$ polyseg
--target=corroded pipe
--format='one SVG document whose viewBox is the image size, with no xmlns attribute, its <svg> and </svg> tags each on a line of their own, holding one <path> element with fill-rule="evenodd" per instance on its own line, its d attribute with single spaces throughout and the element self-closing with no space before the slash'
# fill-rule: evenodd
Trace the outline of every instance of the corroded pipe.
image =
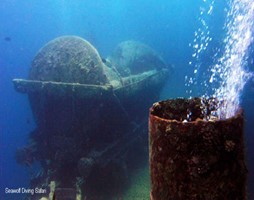
<svg viewBox="0 0 254 200">
<path fill-rule="evenodd" d="M 154 104 L 150 110 L 149 125 L 150 164 L 151 186 L 151 200 L 220 200 L 224 199 L 231 200 L 242 200 L 246 199 L 246 168 L 244 159 L 243 121 L 244 122 L 242 109 L 232 118 L 221 120 L 212 115 L 214 111 L 216 103 L 214 99 L 206 100 L 197 98 L 191 99 L 178 99 L 159 102 Z"/>
</svg>

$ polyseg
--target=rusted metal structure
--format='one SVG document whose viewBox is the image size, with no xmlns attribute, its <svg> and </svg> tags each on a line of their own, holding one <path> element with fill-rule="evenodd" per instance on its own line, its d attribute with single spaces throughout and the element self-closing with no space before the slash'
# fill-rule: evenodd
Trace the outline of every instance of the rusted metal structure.
<svg viewBox="0 0 254 200">
<path fill-rule="evenodd" d="M 234 117 L 223 120 L 218 119 L 214 113 L 218 102 L 214 99 L 208 99 L 194 98 L 192 99 L 179 99 L 163 101 L 154 104 L 150 110 L 149 132 L 150 136 L 150 162 L 151 184 L 151 191 L 150 195 L 152 200 L 184 200 L 188 199 L 197 200 L 219 200 L 223 199 L 238 200 L 242 200 L 246 199 L 246 175 L 247 171 L 245 166 L 244 153 L 243 126 L 244 122 L 242 109 Z"/>
<path fill-rule="evenodd" d="M 144 149 L 147 143 L 146 130 L 146 123 L 149 105 L 156 100 L 169 72 L 168 66 L 158 57 L 149 60 L 150 68 L 139 68 L 138 73 L 131 73 L 123 77 L 117 70 L 121 67 L 111 63 L 110 59 L 102 59 L 97 51 L 90 43 L 79 37 L 73 36 L 66 36 L 55 39 L 44 46 L 34 58 L 28 79 L 13 79 L 15 89 L 19 92 L 28 94 L 37 127 L 31 134 L 27 146 L 17 150 L 16 159 L 21 164 L 30 165 L 35 161 L 39 161 L 42 167 L 41 173 L 31 179 L 31 183 L 33 187 L 47 188 L 50 182 L 55 181 L 56 191 L 73 191 L 78 184 L 82 194 L 82 198 L 93 199 L 109 199 L 114 195 L 120 194 L 124 187 L 129 172 L 136 165 L 138 160 L 135 156 L 145 157 Z M 123 59 L 129 59 L 127 54 L 119 55 Z M 133 68 L 130 63 L 127 67 Z M 60 196 L 59 192 L 55 196 Z M 37 200 L 37 196 L 32 197 Z"/>
</svg>

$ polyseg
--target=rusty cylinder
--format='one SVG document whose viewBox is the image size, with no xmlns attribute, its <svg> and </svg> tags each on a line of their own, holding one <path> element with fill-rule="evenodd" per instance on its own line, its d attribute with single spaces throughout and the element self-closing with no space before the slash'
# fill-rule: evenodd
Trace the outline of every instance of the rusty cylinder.
<svg viewBox="0 0 254 200">
<path fill-rule="evenodd" d="M 240 109 L 234 117 L 226 119 L 220 119 L 214 115 L 217 103 L 215 99 L 210 99 L 195 98 L 191 99 L 182 99 L 168 100 L 155 103 L 150 110 L 149 123 L 149 138 L 151 187 L 150 200 L 246 200 L 246 175 L 247 171 L 245 163 L 243 132 L 243 111 Z"/>
</svg>

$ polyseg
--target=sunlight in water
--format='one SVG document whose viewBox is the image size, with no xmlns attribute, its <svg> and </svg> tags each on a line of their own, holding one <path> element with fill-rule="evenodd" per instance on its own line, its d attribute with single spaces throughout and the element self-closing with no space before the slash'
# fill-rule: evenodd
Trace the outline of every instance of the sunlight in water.
<svg viewBox="0 0 254 200">
<path fill-rule="evenodd" d="M 213 97 L 218 98 L 222 102 L 219 106 L 216 114 L 218 118 L 223 119 L 228 118 L 234 116 L 239 108 L 240 100 L 241 93 L 243 89 L 245 84 L 253 75 L 245 69 L 247 64 L 248 50 L 251 43 L 253 39 L 252 34 L 253 25 L 254 17 L 254 0 L 232 0 L 229 4 L 229 9 L 227 13 L 226 24 L 225 22 L 226 37 L 224 41 L 225 48 L 221 58 L 217 60 L 216 64 L 211 67 L 210 70 L 211 75 L 208 81 L 210 83 L 205 85 L 207 88 L 209 84 L 212 85 L 217 85 L 213 83 L 218 83 L 219 88 L 212 88 L 213 92 Z M 199 66 L 195 66 L 194 73 L 199 70 Z M 204 93 L 204 97 L 208 97 L 208 95 Z M 207 44 L 203 42 L 200 41 L 200 44 Z M 213 2 L 208 4 L 213 6 Z M 196 57 L 197 55 L 194 51 Z M 194 58 L 198 59 L 198 57 Z"/>
</svg>

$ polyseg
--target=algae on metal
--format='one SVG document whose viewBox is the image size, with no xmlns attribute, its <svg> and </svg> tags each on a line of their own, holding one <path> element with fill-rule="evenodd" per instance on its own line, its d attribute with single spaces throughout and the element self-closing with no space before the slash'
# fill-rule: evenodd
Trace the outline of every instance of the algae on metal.
<svg viewBox="0 0 254 200">
<path fill-rule="evenodd" d="M 102 98 L 107 99 L 111 94 L 112 96 L 112 89 L 113 89 L 111 85 L 93 85 L 89 84 L 71 83 L 62 82 L 44 81 L 25 80 L 23 79 L 14 79 L 13 82 L 16 90 L 22 93 L 32 93 L 37 92 L 47 94 L 49 94 L 61 97 L 69 96 L 73 96 L 81 99 L 90 98 Z"/>
<path fill-rule="evenodd" d="M 128 40 L 130 41 L 125 41 L 120 43 L 114 50 L 111 56 L 109 56 L 108 60 L 113 64 L 111 65 L 115 66 L 120 75 L 124 77 L 129 76 L 134 74 L 138 74 L 149 70 L 156 69 L 169 68 L 166 63 L 159 54 L 152 49 L 152 48 L 147 45 L 137 41 Z"/>
<path fill-rule="evenodd" d="M 71 83 L 102 85 L 109 83 L 106 76 L 103 72 L 103 64 L 99 55 L 96 49 L 87 41 L 79 37 L 75 36 L 64 36 L 55 39 L 51 41 L 47 44 L 38 52 L 33 61 L 31 69 L 29 75 L 29 80 L 44 81 L 49 81 Z"/>
<path fill-rule="evenodd" d="M 226 199 L 235 200 L 239 199 L 243 200 L 246 199 L 246 171 L 244 151 L 243 126 L 243 114 L 241 110 L 232 118 L 221 120 L 211 115 L 216 108 L 217 103 L 215 99 L 204 100 L 206 99 L 193 98 L 195 99 L 181 99 L 169 100 L 155 103 L 150 110 L 149 131 L 151 190 L 151 198 L 154 200 L 168 199 L 169 200 L 181 199 L 206 200 L 215 200 Z"/>
<path fill-rule="evenodd" d="M 114 88 L 114 85 L 109 84 L 101 85 L 88 84 L 74 83 L 63 82 L 49 81 L 25 80 L 26 79 L 13 79 L 14 86 L 16 90 L 22 93 L 31 93 L 38 92 L 57 96 L 61 97 L 66 96 L 74 96 L 77 98 L 100 98 L 105 99 L 113 98 L 115 92 L 119 99 L 127 98 L 131 98 L 134 94 L 138 94 L 138 93 L 146 88 L 150 88 L 154 86 L 159 85 L 160 87 L 161 82 L 167 75 L 167 70 L 163 70 L 159 71 L 153 70 L 139 74 L 140 75 L 134 75 L 127 77 L 121 79 L 121 87 L 118 83 Z"/>
<path fill-rule="evenodd" d="M 137 162 L 137 157 L 145 157 L 146 152 L 144 148 L 147 144 L 147 116 L 149 105 L 158 99 L 160 91 L 169 74 L 169 67 L 163 64 L 151 65 L 146 67 L 142 66 L 138 71 L 134 70 L 137 66 L 128 65 L 133 71 L 125 77 L 117 70 L 122 68 L 109 60 L 105 64 L 96 49 L 90 43 L 79 37 L 73 36 L 64 36 L 51 41 L 40 50 L 33 60 L 28 80 L 22 79 L 13 79 L 15 89 L 19 92 L 28 94 L 30 103 L 37 127 L 30 133 L 28 144 L 24 147 L 18 149 L 16 155 L 17 161 L 21 164 L 29 166 L 38 161 L 41 165 L 41 172 L 31 179 L 31 187 L 38 187 L 47 188 L 51 181 L 55 181 L 56 185 L 55 191 L 64 191 L 74 198 L 74 187 L 79 186 L 80 198 L 97 199 L 111 199 L 118 195 L 122 194 L 129 175 Z M 33 195 L 30 199 L 35 200 L 44 196 Z M 143 61 L 149 60 L 149 53 Z M 127 60 L 134 59 L 130 56 Z"/>
</svg>

